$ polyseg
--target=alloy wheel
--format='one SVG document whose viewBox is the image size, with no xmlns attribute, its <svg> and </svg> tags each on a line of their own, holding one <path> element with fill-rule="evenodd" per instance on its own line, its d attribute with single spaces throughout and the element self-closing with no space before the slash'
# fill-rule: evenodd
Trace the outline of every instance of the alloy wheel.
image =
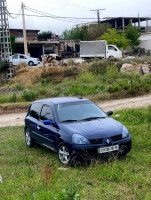
<svg viewBox="0 0 151 200">
<path fill-rule="evenodd" d="M 68 149 L 64 146 L 60 146 L 58 150 L 58 154 L 60 161 L 64 164 L 68 164 L 70 160 L 70 155 Z"/>
</svg>

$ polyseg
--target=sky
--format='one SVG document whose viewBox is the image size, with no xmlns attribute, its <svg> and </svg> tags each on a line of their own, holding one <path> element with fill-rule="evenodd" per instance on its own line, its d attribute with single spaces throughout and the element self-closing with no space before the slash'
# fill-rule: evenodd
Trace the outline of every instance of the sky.
<svg viewBox="0 0 151 200">
<path fill-rule="evenodd" d="M 106 10 L 100 10 L 100 19 L 102 20 L 107 17 L 138 17 L 138 13 L 140 17 L 151 17 L 151 0 L 103 0 L 105 1 L 97 0 L 40 0 L 7 0 L 7 8 L 10 14 L 9 17 L 9 24 L 10 28 L 22 28 L 22 15 L 13 15 L 16 14 L 21 14 L 21 3 L 23 2 L 27 8 L 25 10 L 25 15 L 26 29 L 34 29 L 42 31 L 51 31 L 56 34 L 61 35 L 65 29 L 70 29 L 76 26 L 84 23 L 97 21 L 97 12 L 91 10 L 102 9 Z M 37 15 L 44 16 L 46 12 L 48 17 L 37 17 Z M 59 18 L 57 17 L 73 17 L 71 18 Z M 149 21 L 149 25 L 151 26 L 151 21 Z M 38 12 L 43 12 L 42 14 Z M 31 15 L 33 16 L 26 16 Z"/>
</svg>

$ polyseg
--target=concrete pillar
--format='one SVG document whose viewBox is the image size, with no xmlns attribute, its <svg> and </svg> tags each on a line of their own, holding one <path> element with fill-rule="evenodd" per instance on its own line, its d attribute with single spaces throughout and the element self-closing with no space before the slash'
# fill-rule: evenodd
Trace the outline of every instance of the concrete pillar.
<svg viewBox="0 0 151 200">
<path fill-rule="evenodd" d="M 44 51 L 45 47 L 44 49 L 45 45 L 43 43 L 42 47 L 43 53 L 44 56 Z"/>
<path fill-rule="evenodd" d="M 148 18 L 146 21 L 146 28 L 148 32 Z"/>
<path fill-rule="evenodd" d="M 131 18 L 131 23 L 133 23 L 133 20 Z"/>
<path fill-rule="evenodd" d="M 125 29 L 125 25 L 124 18 L 122 18 L 122 25 L 123 33 Z"/>
<path fill-rule="evenodd" d="M 117 30 L 117 20 L 115 20 L 115 27 Z"/>
<path fill-rule="evenodd" d="M 140 18 L 137 20 L 139 20 L 138 22 L 138 26 L 140 29 Z"/>
</svg>

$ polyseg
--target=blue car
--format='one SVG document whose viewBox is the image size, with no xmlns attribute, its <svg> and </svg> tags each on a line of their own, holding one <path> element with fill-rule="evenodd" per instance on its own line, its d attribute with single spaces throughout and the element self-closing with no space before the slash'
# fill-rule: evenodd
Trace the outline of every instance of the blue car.
<svg viewBox="0 0 151 200">
<path fill-rule="evenodd" d="M 131 146 L 131 137 L 126 127 L 117 121 L 109 117 L 114 112 L 110 111 L 106 113 L 95 104 L 91 101 L 87 99 L 74 97 L 61 97 L 59 98 L 52 98 L 39 100 L 32 103 L 29 108 L 27 115 L 25 119 L 25 139 L 27 147 L 34 147 L 35 142 L 40 144 L 56 152 L 57 152 L 59 160 L 66 165 L 70 163 L 74 154 L 83 155 L 86 153 L 90 154 L 91 153 L 101 156 L 106 154 L 110 154 L 111 152 L 122 155 L 125 155 L 130 152 Z"/>
</svg>

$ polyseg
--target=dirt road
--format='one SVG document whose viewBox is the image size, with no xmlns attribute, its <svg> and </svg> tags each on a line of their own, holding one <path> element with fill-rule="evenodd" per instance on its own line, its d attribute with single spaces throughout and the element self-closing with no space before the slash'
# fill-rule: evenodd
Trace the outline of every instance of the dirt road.
<svg viewBox="0 0 151 200">
<path fill-rule="evenodd" d="M 115 100 L 109 101 L 102 103 L 98 103 L 99 107 L 100 107 L 105 111 L 114 110 L 112 111 L 126 109 L 130 108 L 134 108 L 145 107 L 151 105 L 151 95 L 146 95 L 144 96 L 132 98 L 123 99 L 119 100 Z M 13 126 L 20 126 L 24 124 L 24 119 L 26 115 L 26 113 L 17 113 L 13 114 L 8 114 L 0 115 L 0 127 Z"/>
</svg>

